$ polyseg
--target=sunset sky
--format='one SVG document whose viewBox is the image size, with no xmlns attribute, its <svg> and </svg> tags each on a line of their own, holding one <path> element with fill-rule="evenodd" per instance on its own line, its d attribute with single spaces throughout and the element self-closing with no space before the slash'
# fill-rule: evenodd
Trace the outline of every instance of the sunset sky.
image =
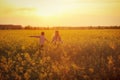
<svg viewBox="0 0 120 80">
<path fill-rule="evenodd" d="M 28 25 L 35 26 L 103 26 L 120 25 L 120 0 L 0 0 L 0 24 L 19 24 L 24 26 Z"/>
</svg>

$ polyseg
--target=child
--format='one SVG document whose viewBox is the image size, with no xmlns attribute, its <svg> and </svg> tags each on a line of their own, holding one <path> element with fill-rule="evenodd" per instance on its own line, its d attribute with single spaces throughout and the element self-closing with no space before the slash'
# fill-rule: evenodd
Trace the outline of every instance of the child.
<svg viewBox="0 0 120 80">
<path fill-rule="evenodd" d="M 45 45 L 44 44 L 46 40 L 48 43 L 48 41 L 45 37 L 44 35 L 46 34 L 43 32 L 42 31 L 40 36 L 29 36 L 31 37 L 40 38 L 40 46 L 41 48 Z"/>
<path fill-rule="evenodd" d="M 61 43 L 62 43 L 61 37 L 59 33 L 59 31 L 55 31 L 55 34 L 52 39 L 52 43 L 56 44 Z"/>
</svg>

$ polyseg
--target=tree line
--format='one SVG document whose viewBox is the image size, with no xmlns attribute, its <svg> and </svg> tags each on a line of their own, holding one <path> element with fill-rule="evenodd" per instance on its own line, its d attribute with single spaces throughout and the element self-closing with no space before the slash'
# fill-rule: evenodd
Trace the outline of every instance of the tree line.
<svg viewBox="0 0 120 80">
<path fill-rule="evenodd" d="M 21 25 L 0 25 L 0 30 L 10 30 L 8 29 L 17 30 L 15 29 L 20 30 L 22 29 L 25 30 L 23 29 L 28 30 L 46 30 L 59 29 L 64 29 L 62 30 L 70 29 L 68 30 L 77 29 L 120 29 L 120 26 L 85 26 L 83 27 L 79 26 L 75 27 L 67 26 L 63 26 L 49 27 L 36 27 L 28 25 L 29 26 L 24 26 L 24 27 Z"/>
</svg>

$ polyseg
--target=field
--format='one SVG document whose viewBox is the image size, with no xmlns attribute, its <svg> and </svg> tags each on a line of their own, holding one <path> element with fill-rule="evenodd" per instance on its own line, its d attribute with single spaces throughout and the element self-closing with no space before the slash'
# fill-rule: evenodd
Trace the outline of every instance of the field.
<svg viewBox="0 0 120 80">
<path fill-rule="evenodd" d="M 60 30 L 60 33 L 62 37 L 63 43 L 64 44 L 55 45 L 47 41 L 45 45 L 44 44 L 44 49 L 40 49 L 39 46 L 39 39 L 30 37 L 28 36 L 40 35 L 41 30 L 0 30 L 0 79 L 3 80 L 120 80 L 120 30 L 114 29 L 96 29 L 98 30 L 92 29 L 94 30 Z M 44 30 L 46 38 L 50 41 L 54 32 L 54 30 Z"/>
</svg>

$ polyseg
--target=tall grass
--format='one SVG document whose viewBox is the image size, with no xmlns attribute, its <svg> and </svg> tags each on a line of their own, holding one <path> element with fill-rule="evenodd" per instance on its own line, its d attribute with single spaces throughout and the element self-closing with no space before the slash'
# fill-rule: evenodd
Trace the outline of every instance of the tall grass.
<svg viewBox="0 0 120 80">
<path fill-rule="evenodd" d="M 64 42 L 63 43 L 63 44 L 58 45 L 54 45 L 50 43 L 46 43 L 44 46 L 44 49 L 41 50 L 39 47 L 39 39 L 33 38 L 28 37 L 34 35 L 39 35 L 41 31 L 39 30 L 6 30 L 0 31 L 0 79 L 3 80 L 55 80 L 120 80 L 120 30 L 110 30 L 105 29 L 107 30 L 60 30 L 60 33 Z M 54 32 L 53 30 L 45 30 L 45 35 L 48 39 L 50 41 Z"/>
</svg>

